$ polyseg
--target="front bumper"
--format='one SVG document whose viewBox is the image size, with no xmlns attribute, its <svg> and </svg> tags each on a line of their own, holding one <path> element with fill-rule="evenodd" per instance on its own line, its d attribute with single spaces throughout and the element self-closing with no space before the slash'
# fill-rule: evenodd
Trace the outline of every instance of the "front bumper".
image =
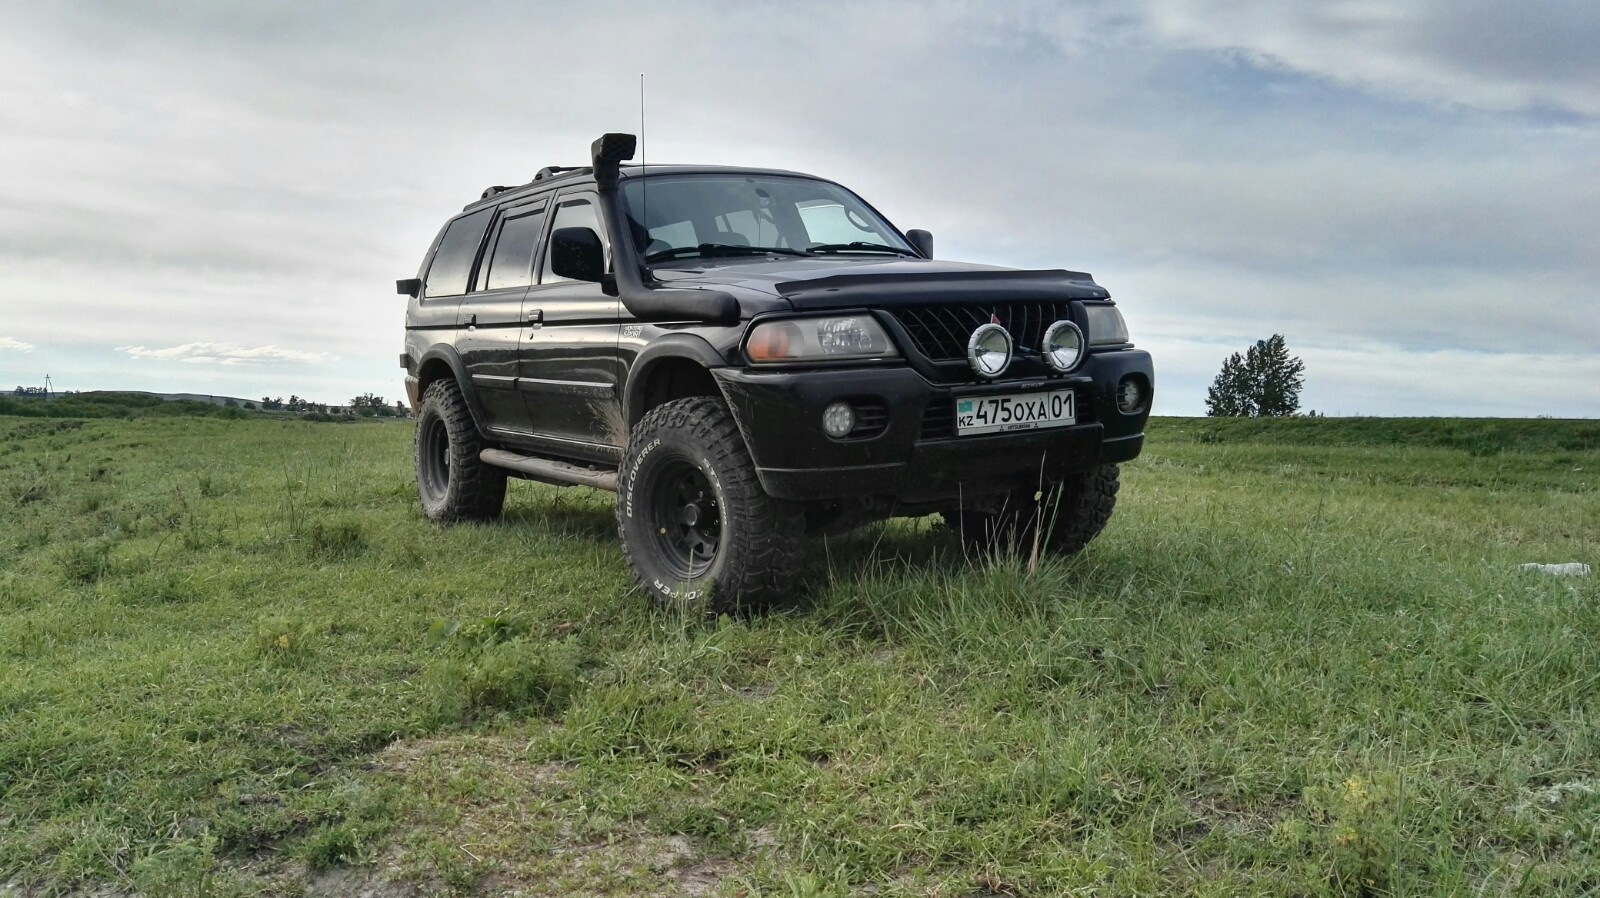
<svg viewBox="0 0 1600 898">
<path fill-rule="evenodd" d="M 1026 481 L 1035 482 L 1134 458 L 1141 452 L 1154 381 L 1149 353 L 1132 349 L 1093 353 L 1071 376 L 1009 380 L 979 385 L 936 384 L 904 365 L 823 370 L 777 371 L 728 367 L 713 372 L 750 449 L 762 485 L 771 496 L 800 500 L 884 498 L 910 504 L 994 490 Z M 955 437 L 953 414 L 955 397 L 1065 388 L 1075 389 L 1078 423 L 1066 427 L 979 436 Z M 882 408 L 887 418 L 881 430 L 859 438 L 832 439 L 821 430 L 825 406 L 842 398 L 865 407 Z M 1142 409 L 1126 415 L 1117 408 L 1118 383 L 1130 376 L 1140 379 L 1145 398 Z"/>
</svg>

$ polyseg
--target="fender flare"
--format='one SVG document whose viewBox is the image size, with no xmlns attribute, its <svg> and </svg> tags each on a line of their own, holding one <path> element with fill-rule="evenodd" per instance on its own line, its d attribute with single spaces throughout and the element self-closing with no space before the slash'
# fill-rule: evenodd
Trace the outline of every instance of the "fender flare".
<svg viewBox="0 0 1600 898">
<path fill-rule="evenodd" d="M 482 424 L 483 419 L 478 397 L 464 364 L 454 348 L 447 344 L 435 344 L 426 351 L 418 362 L 416 370 L 420 373 L 433 362 L 442 361 L 448 366 L 456 383 L 462 394 L 474 423 L 475 428 L 481 436 L 487 439 L 489 435 Z M 418 387 L 419 396 L 425 391 L 427 384 L 422 382 Z"/>
<path fill-rule="evenodd" d="M 651 371 L 662 363 L 675 360 L 685 360 L 694 362 L 710 374 L 716 369 L 728 366 L 726 359 L 700 336 L 684 333 L 666 334 L 653 340 L 636 356 L 629 369 L 623 397 L 623 408 L 625 419 L 630 427 L 642 416 L 645 393 L 642 384 Z"/>
</svg>

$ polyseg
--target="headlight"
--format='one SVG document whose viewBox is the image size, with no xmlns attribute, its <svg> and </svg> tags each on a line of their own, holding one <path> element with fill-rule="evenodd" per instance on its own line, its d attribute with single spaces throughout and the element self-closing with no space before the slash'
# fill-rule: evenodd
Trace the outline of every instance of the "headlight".
<svg viewBox="0 0 1600 898">
<path fill-rule="evenodd" d="M 1128 343 L 1129 339 L 1127 326 L 1118 308 L 1113 305 L 1085 305 L 1090 344 L 1095 346 Z"/>
<path fill-rule="evenodd" d="M 768 320 L 754 326 L 746 339 L 745 354 L 753 364 L 789 363 L 794 362 L 869 359 L 896 357 L 898 353 L 881 326 L 868 314 L 819 318 Z"/>
</svg>

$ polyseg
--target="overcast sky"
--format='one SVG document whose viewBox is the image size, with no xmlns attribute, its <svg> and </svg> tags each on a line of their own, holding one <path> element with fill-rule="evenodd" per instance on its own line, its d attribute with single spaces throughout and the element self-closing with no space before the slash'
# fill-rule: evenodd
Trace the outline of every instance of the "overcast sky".
<svg viewBox="0 0 1600 898">
<path fill-rule="evenodd" d="M 1063 3 L 345 3 L 0 1 L 0 385 L 163 391 L 307 397 L 332 404 L 366 392 L 400 398 L 403 303 L 391 283 L 412 274 L 440 224 L 489 185 L 525 182 L 541 165 L 582 163 L 595 135 L 638 128 L 639 73 L 647 73 L 647 159 L 791 168 L 847 183 L 900 226 L 933 230 L 939 257 L 1023 267 L 1086 269 L 1110 290 L 1157 367 L 1158 414 L 1203 414 L 1205 390 L 1226 356 L 1276 332 L 1307 362 L 1302 408 L 1343 415 L 1600 416 L 1600 11 L 1594 0 L 1322 2 L 1163 0 Z"/>
</svg>

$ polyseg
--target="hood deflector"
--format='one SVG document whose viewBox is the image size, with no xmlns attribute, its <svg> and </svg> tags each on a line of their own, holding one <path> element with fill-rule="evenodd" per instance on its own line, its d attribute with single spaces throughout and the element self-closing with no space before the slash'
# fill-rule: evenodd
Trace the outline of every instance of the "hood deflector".
<svg viewBox="0 0 1600 898">
<path fill-rule="evenodd" d="M 848 274 L 812 279 L 799 279 L 775 284 L 776 291 L 798 308 L 835 306 L 870 301 L 875 304 L 986 302 L 1001 302 L 1009 300 L 1050 300 L 1061 301 L 1107 299 L 1110 295 L 1086 273 L 1062 270 L 988 270 L 967 272 L 894 273 Z"/>
</svg>

